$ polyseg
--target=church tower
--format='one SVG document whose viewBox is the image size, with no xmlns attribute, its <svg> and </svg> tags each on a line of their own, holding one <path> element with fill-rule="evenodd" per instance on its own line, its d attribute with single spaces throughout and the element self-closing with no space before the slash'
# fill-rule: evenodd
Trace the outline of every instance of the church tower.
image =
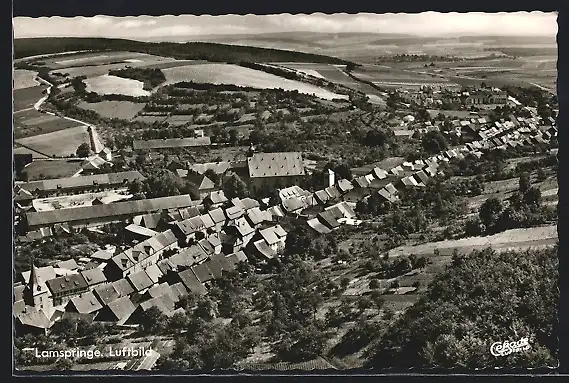
<svg viewBox="0 0 569 383">
<path fill-rule="evenodd" d="M 43 310 L 47 312 L 51 311 L 52 303 L 49 291 L 46 285 L 40 279 L 37 268 L 35 266 L 33 260 L 32 261 L 29 280 L 24 290 L 23 295 L 24 302 L 26 306 L 31 306 L 38 310 Z"/>
</svg>

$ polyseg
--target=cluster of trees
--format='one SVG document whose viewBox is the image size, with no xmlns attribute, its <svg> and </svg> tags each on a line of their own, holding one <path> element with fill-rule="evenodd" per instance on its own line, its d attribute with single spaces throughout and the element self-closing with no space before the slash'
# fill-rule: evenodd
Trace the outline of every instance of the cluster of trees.
<svg viewBox="0 0 569 383">
<path fill-rule="evenodd" d="M 161 70 L 157 68 L 125 68 L 127 69 L 111 70 L 109 71 L 109 75 L 130 79 L 138 80 L 144 83 L 143 90 L 151 90 L 158 86 L 166 81 L 166 78 Z"/>
<path fill-rule="evenodd" d="M 500 200 L 493 197 L 486 200 L 481 206 L 479 210 L 478 221 L 472 220 L 468 223 L 469 234 L 476 235 L 481 233 L 492 234 L 513 228 L 530 227 L 550 222 L 556 218 L 556 209 L 550 208 L 546 206 L 542 206 L 542 201 L 541 192 L 539 188 L 530 185 L 530 178 L 529 174 L 523 174 L 520 178 L 519 185 L 519 189 L 510 197 L 507 206 Z"/>
<path fill-rule="evenodd" d="M 288 70 L 272 66 L 270 66 L 253 62 L 246 62 L 244 61 L 239 63 L 240 66 L 248 68 L 265 72 L 277 76 L 282 77 L 287 79 L 300 81 L 302 78 L 298 73 L 292 70 Z"/>
<path fill-rule="evenodd" d="M 425 296 L 396 321 L 373 349 L 366 367 L 381 368 L 441 367 L 445 368 L 534 367 L 555 366 L 558 353 L 558 303 L 559 297 L 557 248 L 543 250 L 497 253 L 488 249 L 454 257 L 453 263 L 429 285 Z M 531 347 L 529 351 L 511 354 L 504 358 L 495 358 L 489 351 L 490 345 L 497 341 L 517 341 L 523 337 L 528 337 Z"/>
<path fill-rule="evenodd" d="M 142 199 L 145 198 L 156 198 L 163 197 L 186 194 L 192 194 L 190 182 L 185 179 L 181 178 L 175 173 L 167 169 L 157 169 L 143 180 L 135 180 L 130 183 L 128 189 L 129 193 L 135 196 L 134 198 Z M 200 196 L 192 195 L 192 199 L 199 199 Z"/>
<path fill-rule="evenodd" d="M 181 125 L 177 127 L 166 126 L 155 129 L 157 128 L 146 129 L 142 131 L 141 138 L 145 140 L 156 139 L 184 138 L 190 138 L 195 137 L 195 131 L 193 128 Z"/>
</svg>

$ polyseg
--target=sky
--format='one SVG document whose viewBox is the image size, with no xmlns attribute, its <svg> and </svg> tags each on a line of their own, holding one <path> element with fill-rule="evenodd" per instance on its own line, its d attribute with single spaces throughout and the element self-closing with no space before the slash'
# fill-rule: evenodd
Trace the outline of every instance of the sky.
<svg viewBox="0 0 569 383">
<path fill-rule="evenodd" d="M 491 13 L 444 13 L 426 12 L 418 14 L 335 14 L 329 15 L 318 13 L 307 15 L 298 14 L 260 15 L 231 15 L 213 16 L 203 15 L 159 16 L 115 17 L 105 16 L 64 18 L 60 17 L 40 18 L 18 17 L 13 19 L 15 38 L 36 37 L 106 37 L 136 39 L 178 39 L 186 37 L 191 40 L 200 36 L 215 35 L 254 34 L 298 31 L 336 33 L 351 32 L 408 34 L 428 37 L 448 35 L 537 36 L 554 36 L 557 32 L 556 14 L 539 12 Z"/>
</svg>

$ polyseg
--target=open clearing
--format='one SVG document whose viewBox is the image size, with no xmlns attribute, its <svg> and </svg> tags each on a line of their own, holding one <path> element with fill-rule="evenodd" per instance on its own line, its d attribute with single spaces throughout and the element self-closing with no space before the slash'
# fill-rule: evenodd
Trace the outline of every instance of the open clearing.
<svg viewBox="0 0 569 383">
<path fill-rule="evenodd" d="M 46 113 L 41 113 L 34 109 L 30 109 L 14 115 L 14 135 L 15 139 L 35 136 L 67 129 L 79 125 L 79 123 Z"/>
<path fill-rule="evenodd" d="M 32 181 L 44 179 L 48 179 L 70 177 L 79 171 L 81 167 L 81 161 L 73 160 L 34 160 L 32 163 L 25 167 L 24 171 L 28 181 Z"/>
<path fill-rule="evenodd" d="M 145 104 L 125 101 L 104 101 L 96 103 L 89 103 L 81 101 L 77 106 L 83 109 L 91 110 L 96 112 L 103 117 L 112 119 L 113 118 L 128 120 L 131 120 L 144 108 Z"/>
<path fill-rule="evenodd" d="M 14 155 L 21 154 L 31 154 L 33 160 L 40 159 L 45 159 L 50 157 L 47 157 L 47 156 L 29 149 L 24 147 L 17 147 L 15 146 L 13 149 L 13 153 Z M 17 142 L 15 145 L 18 145 Z"/>
<path fill-rule="evenodd" d="M 40 199 L 36 199 L 33 201 L 33 205 L 36 211 L 48 211 L 53 210 L 79 207 L 84 206 L 91 206 L 93 201 L 97 198 L 101 199 L 105 203 L 110 203 L 131 198 L 132 196 L 127 193 L 125 188 L 123 189 L 93 193 L 89 193 L 74 195 L 53 197 Z"/>
<path fill-rule="evenodd" d="M 171 61 L 175 59 L 134 52 L 93 52 L 91 53 L 84 53 L 63 57 L 55 57 L 42 60 L 46 66 L 52 69 L 65 69 L 73 67 L 84 66 L 106 65 L 116 63 L 123 63 L 137 65 L 151 64 L 163 61 Z"/>
<path fill-rule="evenodd" d="M 433 254 L 435 249 L 451 251 L 455 249 L 466 251 L 485 248 L 490 246 L 497 250 L 513 248 L 518 248 L 520 249 L 539 246 L 554 245 L 558 240 L 557 225 L 546 226 L 524 229 L 514 229 L 505 231 L 492 236 L 464 238 L 455 240 L 447 240 L 443 241 L 411 246 L 402 246 L 389 251 L 389 255 L 393 256 L 414 254 L 418 255 Z"/>
<path fill-rule="evenodd" d="M 200 83 L 227 84 L 231 84 L 244 87 L 249 87 L 265 89 L 274 89 L 281 88 L 285 90 L 292 91 L 296 90 L 300 93 L 311 94 L 324 99 L 347 99 L 349 96 L 337 94 L 310 84 L 306 84 L 299 81 L 291 80 L 283 78 L 263 72 L 230 64 L 197 64 L 165 69 L 163 71 L 167 79 L 167 84 L 170 84 L 185 81 L 192 81 Z"/>
<path fill-rule="evenodd" d="M 140 81 L 109 75 L 100 76 L 89 78 L 85 80 L 86 88 L 87 91 L 95 92 L 102 95 L 116 94 L 137 97 L 150 95 L 150 92 L 143 89 L 144 83 Z"/>
<path fill-rule="evenodd" d="M 80 126 L 78 127 L 71 128 L 25 138 L 18 139 L 17 142 L 39 152 L 60 157 L 73 156 L 78 148 L 82 143 L 90 143 L 89 136 L 86 126 Z"/>
<path fill-rule="evenodd" d="M 14 112 L 29 108 L 33 108 L 34 104 L 45 95 L 43 93 L 46 88 L 45 86 L 34 86 L 32 87 L 17 89 L 13 91 L 13 108 Z"/>
<path fill-rule="evenodd" d="M 36 86 L 40 84 L 36 79 L 37 72 L 28 70 L 20 69 L 15 69 L 13 73 L 13 89 L 15 90 L 27 88 Z"/>
</svg>

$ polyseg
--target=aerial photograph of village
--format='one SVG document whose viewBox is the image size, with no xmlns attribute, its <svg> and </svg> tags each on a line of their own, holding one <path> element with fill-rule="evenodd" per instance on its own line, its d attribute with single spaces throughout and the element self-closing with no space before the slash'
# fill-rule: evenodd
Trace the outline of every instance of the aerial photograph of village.
<svg viewBox="0 0 569 383">
<path fill-rule="evenodd" d="M 355 14 L 93 17 L 13 18 L 13 373 L 41 373 L 110 371 L 123 374 L 139 372 L 167 374 L 225 370 L 251 373 L 440 368 L 537 368 L 558 366 L 558 183 L 556 14 L 540 12 L 498 13 L 425 13 L 411 14 Z"/>
</svg>

